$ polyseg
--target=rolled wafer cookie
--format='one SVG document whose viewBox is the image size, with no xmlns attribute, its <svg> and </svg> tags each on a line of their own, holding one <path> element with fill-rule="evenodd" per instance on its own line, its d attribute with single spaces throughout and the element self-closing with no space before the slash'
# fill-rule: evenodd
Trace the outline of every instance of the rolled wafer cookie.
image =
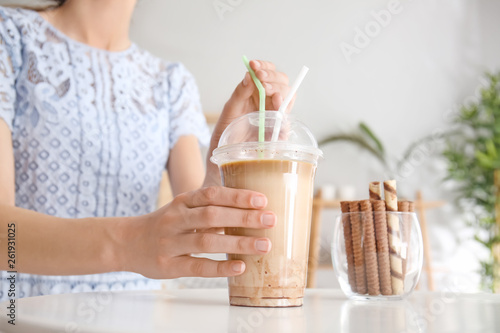
<svg viewBox="0 0 500 333">
<path fill-rule="evenodd" d="M 401 212 L 408 212 L 409 210 L 409 201 L 398 201 L 398 211 Z"/>
<path fill-rule="evenodd" d="M 399 223 L 399 219 L 396 215 L 388 213 L 387 216 L 390 255 L 391 277 L 391 282 L 393 295 L 399 295 L 403 294 L 404 290 L 402 259 L 400 255 L 401 247 L 401 235 Z M 384 194 L 386 205 L 386 210 L 389 212 L 397 212 L 397 203 L 396 180 L 389 180 L 384 182 Z"/>
<path fill-rule="evenodd" d="M 352 237 L 350 217 L 349 214 L 342 215 L 343 230 L 344 234 L 345 246 L 347 262 L 348 274 L 348 280 L 352 291 L 357 293 L 355 274 L 354 255 L 353 250 Z M 342 213 L 350 213 L 349 212 L 349 202 L 345 201 L 341 201 L 341 209 Z"/>
<path fill-rule="evenodd" d="M 372 200 L 381 200 L 381 191 L 380 182 L 376 181 L 372 182 L 370 182 L 369 187 L 369 198 Z"/>
<path fill-rule="evenodd" d="M 388 238 L 385 202 L 381 200 L 371 200 L 374 213 L 374 220 L 377 249 L 379 280 L 381 292 L 382 295 L 392 295 L 391 269 L 390 265 L 389 242 Z"/>
<path fill-rule="evenodd" d="M 370 200 L 364 200 L 359 202 L 362 213 L 362 225 L 364 238 L 363 241 L 363 246 L 365 262 L 365 269 L 367 289 L 369 295 L 380 295 L 380 289 L 378 267 L 377 251 L 375 235 L 375 230 L 372 210 L 372 206 Z"/>
<path fill-rule="evenodd" d="M 401 235 L 403 236 L 401 240 L 402 248 L 401 246 L 402 269 L 402 276 L 404 281 L 406 274 L 407 267 L 408 251 L 409 238 L 407 236 L 407 232 L 409 228 L 409 221 L 408 216 L 403 215 L 400 223 Z M 398 201 L 398 211 L 406 213 L 409 212 L 409 201 Z"/>
<path fill-rule="evenodd" d="M 353 247 L 355 269 L 356 289 L 358 294 L 367 294 L 366 282 L 365 269 L 364 252 L 362 246 L 362 238 L 363 238 L 360 215 L 355 213 L 359 211 L 359 205 L 357 201 L 350 201 L 349 205 L 351 228 Z"/>
</svg>

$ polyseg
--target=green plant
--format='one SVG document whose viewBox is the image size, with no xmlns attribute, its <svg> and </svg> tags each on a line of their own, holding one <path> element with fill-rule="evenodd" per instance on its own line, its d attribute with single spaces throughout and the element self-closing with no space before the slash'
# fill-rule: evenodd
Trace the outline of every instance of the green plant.
<svg viewBox="0 0 500 333">
<path fill-rule="evenodd" d="M 351 133 L 345 133 L 333 134 L 329 136 L 324 139 L 319 141 L 318 145 L 321 146 L 331 143 L 340 142 L 350 142 L 356 145 L 370 153 L 377 159 L 381 162 L 383 166 L 387 167 L 387 162 L 384 147 L 380 140 L 366 124 L 360 121 L 356 130 Z"/>
<path fill-rule="evenodd" d="M 483 286 L 496 291 L 500 290 L 500 278 L 498 271 L 500 260 L 495 254 L 494 249 L 500 245 L 499 226 L 500 216 L 496 216 L 495 211 L 496 197 L 500 195 L 495 186 L 495 171 L 500 169 L 500 73 L 497 74 L 487 74 L 489 84 L 481 89 L 481 94 L 478 101 L 462 107 L 454 122 L 457 127 L 457 133 L 447 138 L 447 147 L 443 153 L 448 163 L 448 180 L 453 180 L 458 184 L 457 195 L 458 202 L 460 206 L 474 213 L 476 226 L 484 231 L 482 236 L 476 236 L 476 239 L 490 250 L 491 255 L 489 259 L 481 263 L 482 268 Z"/>
</svg>

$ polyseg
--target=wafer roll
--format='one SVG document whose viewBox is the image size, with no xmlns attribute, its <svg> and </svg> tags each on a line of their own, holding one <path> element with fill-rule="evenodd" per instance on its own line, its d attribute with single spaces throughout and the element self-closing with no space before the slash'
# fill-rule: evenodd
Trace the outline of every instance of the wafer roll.
<svg viewBox="0 0 500 333">
<path fill-rule="evenodd" d="M 354 256 L 353 249 L 351 228 L 351 224 L 349 214 L 342 215 L 343 230 L 344 234 L 346 255 L 347 259 L 348 279 L 350 285 L 353 292 L 357 292 L 355 274 Z M 349 202 L 344 201 L 340 203 L 341 205 L 341 209 L 342 213 L 349 213 Z"/>
<path fill-rule="evenodd" d="M 372 206 L 370 200 L 365 200 L 359 202 L 362 213 L 363 212 L 362 218 L 363 236 L 364 234 L 363 246 L 365 261 L 365 268 L 367 288 L 369 295 L 380 295 L 380 290 L 378 268 L 377 252 L 375 234 L 374 223 L 372 211 Z"/>
<path fill-rule="evenodd" d="M 401 295 L 404 291 L 402 260 L 400 255 L 401 247 L 401 235 L 398 217 L 392 214 L 387 214 L 389 241 L 391 272 L 391 282 L 393 295 Z M 386 210 L 389 212 L 397 212 L 397 203 L 396 180 L 390 180 L 388 181 L 384 181 L 384 194 L 386 205 Z"/>
<path fill-rule="evenodd" d="M 359 212 L 359 205 L 357 201 L 350 201 L 349 204 L 351 228 L 353 247 L 355 269 L 356 289 L 358 294 L 367 294 L 366 282 L 365 269 L 364 252 L 362 246 L 362 237 L 363 239 L 360 215 L 351 213 Z"/>
<path fill-rule="evenodd" d="M 381 200 L 381 193 L 380 182 L 376 181 L 375 182 L 371 182 L 369 185 L 369 198 L 372 200 Z"/>
<path fill-rule="evenodd" d="M 408 212 L 409 210 L 409 201 L 398 201 L 398 211 L 401 212 Z"/>
<path fill-rule="evenodd" d="M 374 213 L 374 220 L 377 250 L 379 277 L 379 281 L 382 295 L 392 295 L 391 272 L 390 265 L 389 242 L 388 238 L 385 202 L 381 200 L 372 200 L 372 205 Z"/>
<path fill-rule="evenodd" d="M 408 249 L 409 239 L 407 236 L 407 232 L 409 228 L 409 221 L 408 216 L 403 216 L 400 225 L 401 231 L 401 235 L 403 235 L 401 252 L 402 264 L 402 276 L 404 281 L 406 275 L 408 254 Z M 409 212 L 409 201 L 398 201 L 398 211 L 406 213 Z"/>
</svg>

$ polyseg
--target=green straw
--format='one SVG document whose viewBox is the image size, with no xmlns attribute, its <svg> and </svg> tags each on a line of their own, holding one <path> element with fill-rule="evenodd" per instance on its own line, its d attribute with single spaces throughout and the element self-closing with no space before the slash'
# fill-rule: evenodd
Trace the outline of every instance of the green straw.
<svg viewBox="0 0 500 333">
<path fill-rule="evenodd" d="M 248 70 L 259 92 L 259 134 L 258 138 L 259 142 L 264 142 L 265 140 L 265 90 L 262 84 L 255 74 L 254 70 L 250 66 L 248 58 L 243 54 L 243 59 L 244 63 Z"/>
</svg>

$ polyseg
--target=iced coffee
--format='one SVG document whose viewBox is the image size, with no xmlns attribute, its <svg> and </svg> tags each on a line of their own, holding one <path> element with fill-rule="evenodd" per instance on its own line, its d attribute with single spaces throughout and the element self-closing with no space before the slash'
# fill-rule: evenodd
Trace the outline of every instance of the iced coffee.
<svg viewBox="0 0 500 333">
<path fill-rule="evenodd" d="M 312 136 L 305 126 L 297 122 L 286 123 L 287 135 L 279 136 L 286 141 L 272 142 L 227 142 L 247 131 L 251 132 L 257 123 L 258 112 L 244 116 L 237 120 L 226 129 L 219 144 L 219 148 L 214 151 L 213 161 L 219 165 L 223 185 L 227 187 L 252 190 L 265 194 L 268 200 L 267 210 L 273 211 L 277 217 L 276 226 L 270 229 L 226 228 L 225 232 L 232 235 L 266 237 L 271 240 L 272 246 L 270 252 L 264 255 L 252 255 L 228 254 L 228 259 L 245 261 L 246 269 L 242 275 L 229 278 L 230 305 L 280 307 L 301 306 L 306 282 L 310 227 L 313 193 L 313 185 L 317 159 L 321 154 Z M 266 112 L 266 128 L 270 131 L 273 127 L 274 114 Z M 238 134 L 231 137 L 233 131 Z M 245 138 L 253 138 L 250 134 Z"/>
<path fill-rule="evenodd" d="M 278 221 L 273 229 L 258 229 L 226 228 L 226 234 L 265 237 L 269 238 L 272 243 L 272 249 L 268 254 L 260 256 L 254 255 L 229 254 L 228 259 L 233 260 L 243 260 L 246 264 L 246 270 L 242 275 L 229 278 L 230 291 L 230 301 L 232 305 L 263 306 L 301 306 L 306 281 L 309 237 L 315 165 L 305 162 L 278 160 L 257 160 L 227 163 L 220 168 L 224 186 L 235 188 L 252 190 L 265 194 L 268 199 L 268 205 L 265 209 L 275 212 Z"/>
</svg>

